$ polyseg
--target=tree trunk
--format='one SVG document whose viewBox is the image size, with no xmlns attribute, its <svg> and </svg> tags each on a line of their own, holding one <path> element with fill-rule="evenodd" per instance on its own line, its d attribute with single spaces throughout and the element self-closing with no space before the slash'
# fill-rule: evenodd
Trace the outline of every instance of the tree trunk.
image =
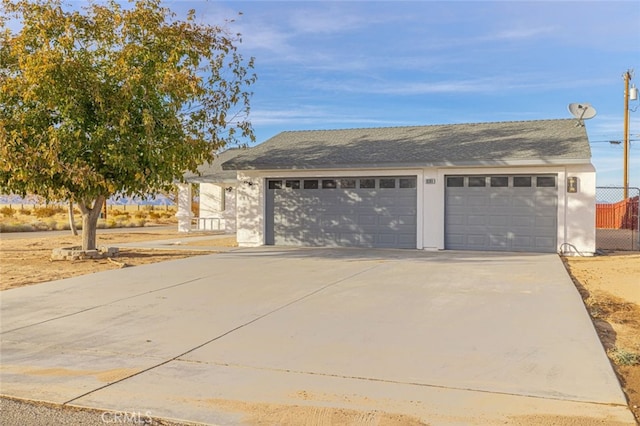
<svg viewBox="0 0 640 426">
<path fill-rule="evenodd" d="M 77 228 L 76 228 L 74 216 L 73 202 L 70 198 L 68 206 L 68 213 L 70 229 L 72 231 L 72 235 L 77 236 L 78 234 Z"/>
<path fill-rule="evenodd" d="M 97 223 L 104 203 L 107 197 L 101 195 L 96 198 L 92 207 L 89 207 L 90 203 L 84 200 L 77 203 L 82 213 L 82 221 L 83 225 L 82 232 L 82 250 L 95 250 L 96 248 Z"/>
</svg>

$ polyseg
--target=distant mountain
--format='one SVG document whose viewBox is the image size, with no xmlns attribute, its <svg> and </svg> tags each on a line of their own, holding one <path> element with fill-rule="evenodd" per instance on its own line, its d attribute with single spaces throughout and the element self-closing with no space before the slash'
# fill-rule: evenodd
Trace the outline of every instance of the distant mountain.
<svg viewBox="0 0 640 426">
<path fill-rule="evenodd" d="M 160 206 L 169 205 L 174 205 L 173 201 L 162 195 L 157 195 L 159 196 L 142 198 L 138 197 L 110 197 L 107 201 L 107 205 L 126 205 L 130 204 L 135 205 L 156 205 Z M 16 195 L 0 195 L 0 204 L 45 204 L 45 200 L 32 196 L 28 196 L 24 198 Z"/>
</svg>

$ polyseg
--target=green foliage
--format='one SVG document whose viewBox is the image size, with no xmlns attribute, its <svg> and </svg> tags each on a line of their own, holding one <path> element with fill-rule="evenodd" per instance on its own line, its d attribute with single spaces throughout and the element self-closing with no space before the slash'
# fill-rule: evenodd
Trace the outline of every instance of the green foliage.
<svg viewBox="0 0 640 426">
<path fill-rule="evenodd" d="M 621 348 L 615 347 L 608 351 L 609 356 L 617 365 L 628 366 L 640 365 L 640 354 Z"/>
<path fill-rule="evenodd" d="M 37 195 L 53 201 L 74 199 L 84 216 L 90 215 L 94 237 L 97 218 L 104 199 L 113 194 L 146 196 L 165 190 L 187 170 L 196 171 L 198 165 L 212 160 L 215 152 L 226 144 L 241 142 L 242 138 L 254 139 L 248 119 L 250 92 L 246 89 L 255 82 L 252 59 L 246 62 L 236 49 L 240 37 L 221 27 L 200 24 L 192 11 L 182 22 L 157 0 L 139 0 L 125 8 L 114 1 L 88 3 L 81 11 L 62 4 L 61 0 L 0 0 L 0 192 Z"/>
</svg>

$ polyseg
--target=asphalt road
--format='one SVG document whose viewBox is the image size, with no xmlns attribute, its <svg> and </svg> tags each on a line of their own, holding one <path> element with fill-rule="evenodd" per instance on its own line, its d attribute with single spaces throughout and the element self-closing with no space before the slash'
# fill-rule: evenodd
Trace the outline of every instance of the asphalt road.
<svg viewBox="0 0 640 426">
<path fill-rule="evenodd" d="M 65 406 L 60 406 L 29 401 L 24 401 L 5 398 L 0 398 L 0 423 L 4 426 L 33 426 L 70 425 L 68 426 L 123 424 L 153 426 L 188 426 L 199 425 L 195 423 L 179 423 L 151 417 L 145 413 L 109 411 L 101 411 L 89 409 L 81 409 Z"/>
</svg>

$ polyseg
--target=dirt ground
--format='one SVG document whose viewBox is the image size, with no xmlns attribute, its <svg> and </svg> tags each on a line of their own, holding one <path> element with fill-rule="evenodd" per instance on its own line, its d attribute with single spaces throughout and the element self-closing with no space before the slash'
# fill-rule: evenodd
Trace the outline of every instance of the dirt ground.
<svg viewBox="0 0 640 426">
<path fill-rule="evenodd" d="M 51 261 L 50 256 L 53 248 L 77 246 L 81 244 L 81 236 L 72 236 L 70 230 L 68 235 L 35 238 L 28 236 L 18 239 L 4 239 L 0 233 L 0 291 L 22 286 L 29 285 L 107 270 L 178 259 L 198 255 L 208 254 L 212 252 L 184 250 L 185 246 L 198 246 L 203 243 L 189 241 L 189 237 L 174 230 L 149 228 L 146 232 L 129 232 L 125 229 L 117 233 L 98 233 L 97 245 L 117 246 L 118 243 L 123 243 L 180 238 L 183 243 L 180 250 L 149 250 L 121 248 L 118 257 L 111 261 L 106 259 L 73 261 Z M 215 241 L 215 246 L 225 246 L 236 245 L 235 237 Z M 192 236 L 202 236 L 208 234 L 198 233 Z"/>
<path fill-rule="evenodd" d="M 614 254 L 589 258 L 563 258 L 564 262 L 574 281 L 594 322 L 595 327 L 617 373 L 629 402 L 629 406 L 636 417 L 640 421 L 640 254 Z M 164 261 L 205 254 L 210 252 L 184 250 L 186 246 L 200 246 L 205 243 L 198 241 L 189 242 L 189 237 L 172 230 L 155 230 L 150 227 L 148 231 L 132 233 L 125 229 L 121 232 L 98 234 L 98 245 L 114 245 L 131 242 L 180 238 L 182 243 L 180 250 L 147 250 L 121 248 L 115 263 L 107 260 L 53 261 L 49 259 L 53 248 L 80 245 L 80 237 L 69 235 L 14 239 L 4 239 L 0 233 L 0 291 L 28 285 L 106 270 Z M 255 425 L 271 424 L 275 421 L 286 420 L 292 424 L 306 424 L 297 420 L 320 417 L 328 424 L 348 424 L 357 420 L 369 424 L 373 420 L 379 425 L 424 424 L 417 419 L 398 414 L 351 412 L 354 410 L 328 409 L 294 406 L 270 406 L 240 407 L 245 413 L 253 413 L 248 420 Z M 576 418 L 543 418 L 539 416 L 535 419 L 521 419 L 513 424 L 551 424 L 556 425 L 575 424 Z M 236 244 L 235 237 L 216 241 L 217 246 L 232 246 Z M 237 409 L 222 401 L 209 401 L 220 408 Z M 236 400 L 233 404 L 245 404 Z"/>
<path fill-rule="evenodd" d="M 640 423 L 640 254 L 621 253 L 603 256 L 589 257 L 573 257 L 563 259 L 584 301 L 586 307 L 593 321 L 598 334 L 617 374 L 628 400 L 630 409 Z"/>
</svg>

